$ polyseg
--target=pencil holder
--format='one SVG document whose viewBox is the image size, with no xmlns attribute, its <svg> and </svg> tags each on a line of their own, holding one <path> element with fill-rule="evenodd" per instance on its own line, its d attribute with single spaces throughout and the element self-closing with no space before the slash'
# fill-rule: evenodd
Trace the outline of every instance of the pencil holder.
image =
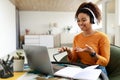
<svg viewBox="0 0 120 80">
<path fill-rule="evenodd" d="M 12 63 L 8 63 L 8 60 L 7 62 L 3 60 L 0 59 L 0 78 L 8 78 L 14 76 L 13 71 L 13 67 Z"/>
</svg>

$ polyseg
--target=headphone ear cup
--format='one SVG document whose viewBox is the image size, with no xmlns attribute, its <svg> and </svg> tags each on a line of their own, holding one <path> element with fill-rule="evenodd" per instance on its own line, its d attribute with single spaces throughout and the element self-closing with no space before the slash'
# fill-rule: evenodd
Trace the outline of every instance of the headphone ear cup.
<svg viewBox="0 0 120 80">
<path fill-rule="evenodd" d="M 95 24 L 94 19 L 95 18 L 91 18 L 90 22 L 92 23 L 90 24 Z"/>
</svg>

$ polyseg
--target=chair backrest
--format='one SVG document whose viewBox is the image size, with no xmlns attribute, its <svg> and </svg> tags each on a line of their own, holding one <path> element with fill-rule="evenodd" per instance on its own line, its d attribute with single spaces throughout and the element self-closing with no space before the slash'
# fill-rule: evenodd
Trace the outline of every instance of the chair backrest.
<svg viewBox="0 0 120 80">
<path fill-rule="evenodd" d="M 108 76 L 112 76 L 118 74 L 120 75 L 120 47 L 113 45 L 111 45 L 110 48 L 110 61 L 107 66 L 106 68 L 108 73 Z"/>
</svg>

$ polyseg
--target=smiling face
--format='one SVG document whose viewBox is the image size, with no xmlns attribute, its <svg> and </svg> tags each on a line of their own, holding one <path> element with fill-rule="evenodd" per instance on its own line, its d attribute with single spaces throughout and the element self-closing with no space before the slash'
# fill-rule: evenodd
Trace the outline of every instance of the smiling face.
<svg viewBox="0 0 120 80">
<path fill-rule="evenodd" d="M 90 18 L 87 14 L 83 13 L 79 13 L 78 16 L 77 21 L 78 25 L 82 31 L 88 31 L 92 29 L 92 26 L 91 28 L 92 24 L 90 22 Z"/>
</svg>

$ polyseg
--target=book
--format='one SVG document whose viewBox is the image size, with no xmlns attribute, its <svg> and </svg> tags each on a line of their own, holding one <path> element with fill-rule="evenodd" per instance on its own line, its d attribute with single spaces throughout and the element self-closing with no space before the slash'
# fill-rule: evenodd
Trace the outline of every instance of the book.
<svg viewBox="0 0 120 80">
<path fill-rule="evenodd" d="M 101 72 L 101 70 L 99 69 L 94 69 L 99 65 L 92 65 L 94 66 L 85 67 L 87 68 L 73 67 L 66 67 L 61 69 L 54 73 L 55 76 L 59 76 L 73 79 L 87 80 L 97 80 L 98 79 Z"/>
</svg>

